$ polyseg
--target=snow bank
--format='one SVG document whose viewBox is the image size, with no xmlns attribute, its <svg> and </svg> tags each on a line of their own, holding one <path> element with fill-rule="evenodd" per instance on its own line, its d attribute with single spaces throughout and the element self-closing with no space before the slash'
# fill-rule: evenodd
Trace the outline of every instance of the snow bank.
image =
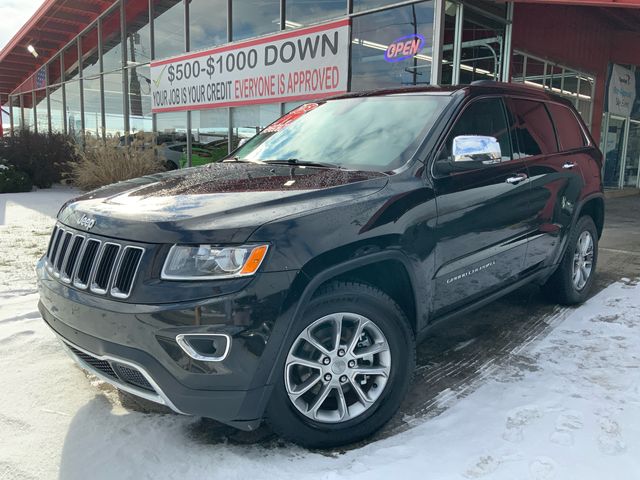
<svg viewBox="0 0 640 480">
<path fill-rule="evenodd" d="M 32 268 L 36 258 L 44 251 L 58 205 L 75 192 L 57 190 L 0 197 L 0 293 L 0 478 L 254 478 L 339 479 L 343 478 L 524 479 L 640 479 L 640 287 L 635 282 L 615 283 L 556 323 L 546 338 L 522 347 L 515 357 L 518 361 L 507 369 L 495 369 L 482 376 L 482 384 L 465 398 L 453 400 L 443 413 L 397 435 L 347 452 L 311 452 L 277 441 L 254 445 L 234 445 L 206 435 L 207 421 L 170 414 L 146 414 L 124 410 L 112 388 L 87 378 L 62 351 L 38 315 Z"/>
</svg>

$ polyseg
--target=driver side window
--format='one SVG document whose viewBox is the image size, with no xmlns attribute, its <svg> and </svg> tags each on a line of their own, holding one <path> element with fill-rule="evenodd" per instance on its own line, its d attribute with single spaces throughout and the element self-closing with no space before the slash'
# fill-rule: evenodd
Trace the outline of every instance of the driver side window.
<svg viewBox="0 0 640 480">
<path fill-rule="evenodd" d="M 454 137 L 465 135 L 475 135 L 495 137 L 501 146 L 502 161 L 508 161 L 512 160 L 512 151 L 510 137 L 510 131 L 507 124 L 502 100 L 499 98 L 486 98 L 472 102 L 463 112 L 450 133 L 446 143 L 446 147 L 450 155 Z"/>
</svg>

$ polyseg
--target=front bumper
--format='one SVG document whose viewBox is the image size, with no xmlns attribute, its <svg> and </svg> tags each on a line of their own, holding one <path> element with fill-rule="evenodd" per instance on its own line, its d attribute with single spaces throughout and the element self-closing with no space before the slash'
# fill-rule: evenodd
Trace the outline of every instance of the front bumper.
<svg viewBox="0 0 640 480">
<path fill-rule="evenodd" d="M 70 354 L 80 366 L 120 389 L 141 397 L 167 406 L 176 412 L 212 418 L 248 431 L 258 426 L 271 393 L 268 380 L 284 336 L 278 333 L 287 329 L 287 316 L 282 307 L 296 272 L 276 272 L 259 275 L 241 292 L 193 302 L 150 305 L 128 304 L 82 292 L 61 283 L 40 264 L 37 269 L 40 297 L 39 308 L 45 321 L 60 338 Z M 221 362 L 202 362 L 189 357 L 176 343 L 175 336 L 187 333 L 224 333 L 234 339 L 228 356 Z"/>
</svg>

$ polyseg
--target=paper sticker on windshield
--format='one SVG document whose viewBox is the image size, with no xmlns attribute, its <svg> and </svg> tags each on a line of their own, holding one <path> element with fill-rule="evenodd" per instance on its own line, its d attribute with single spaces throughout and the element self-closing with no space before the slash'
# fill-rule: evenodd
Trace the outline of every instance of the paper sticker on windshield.
<svg viewBox="0 0 640 480">
<path fill-rule="evenodd" d="M 384 57 L 387 62 L 393 63 L 414 57 L 417 54 L 425 47 L 425 37 L 419 34 L 411 34 L 397 39 L 390 43 L 386 49 Z"/>
<path fill-rule="evenodd" d="M 313 110 L 320 105 L 317 103 L 308 103 L 298 107 L 282 117 L 270 125 L 261 132 L 264 133 L 271 133 L 280 131 L 303 115 Z"/>
</svg>

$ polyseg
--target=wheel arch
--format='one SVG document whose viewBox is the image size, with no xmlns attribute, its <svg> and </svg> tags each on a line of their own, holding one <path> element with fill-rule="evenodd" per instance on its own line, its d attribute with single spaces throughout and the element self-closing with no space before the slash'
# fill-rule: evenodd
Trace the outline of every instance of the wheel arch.
<svg viewBox="0 0 640 480">
<path fill-rule="evenodd" d="M 604 207 L 604 195 L 598 194 L 586 198 L 581 205 L 574 219 L 573 224 L 577 223 L 578 219 L 582 216 L 587 215 L 591 216 L 596 226 L 598 233 L 598 239 L 602 236 L 604 225 L 605 210 Z"/>
</svg>

